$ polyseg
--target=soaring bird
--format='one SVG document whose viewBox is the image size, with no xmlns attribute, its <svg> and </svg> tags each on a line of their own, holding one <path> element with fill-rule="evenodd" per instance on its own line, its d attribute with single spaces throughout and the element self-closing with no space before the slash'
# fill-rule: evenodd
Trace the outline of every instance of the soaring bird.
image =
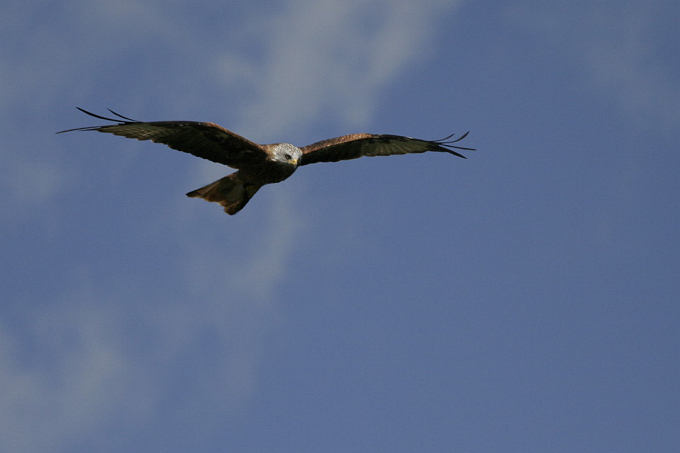
<svg viewBox="0 0 680 453">
<path fill-rule="evenodd" d="M 456 150 L 474 151 L 473 148 L 462 147 L 456 144 L 467 136 L 468 132 L 455 139 L 453 134 L 439 140 L 430 141 L 395 135 L 362 133 L 346 135 L 317 142 L 300 148 L 288 143 L 258 144 L 211 122 L 173 121 L 139 122 L 108 109 L 116 118 L 109 118 L 92 113 L 78 107 L 83 113 L 99 119 L 116 123 L 102 126 L 83 127 L 57 132 L 86 131 L 96 131 L 131 138 L 165 144 L 171 148 L 183 152 L 237 169 L 238 171 L 185 195 L 219 203 L 227 214 L 233 215 L 240 211 L 262 186 L 283 181 L 292 175 L 299 166 L 322 162 L 334 162 L 368 156 L 385 156 L 432 151 L 448 153 L 463 158 Z"/>
</svg>

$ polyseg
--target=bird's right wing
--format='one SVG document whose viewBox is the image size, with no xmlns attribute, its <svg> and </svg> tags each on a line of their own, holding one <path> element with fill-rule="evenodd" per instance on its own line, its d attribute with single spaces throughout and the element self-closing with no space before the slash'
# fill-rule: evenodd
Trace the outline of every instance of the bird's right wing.
<svg viewBox="0 0 680 453">
<path fill-rule="evenodd" d="M 148 140 L 166 145 L 173 149 L 235 168 L 239 168 L 243 165 L 263 162 L 269 156 L 262 146 L 247 139 L 216 124 L 207 122 L 175 121 L 142 122 L 136 121 L 113 112 L 119 119 L 106 118 L 78 108 L 83 112 L 91 116 L 104 120 L 117 122 L 119 124 L 78 128 L 61 131 L 59 133 L 74 131 L 95 131 L 112 134 L 139 140 Z"/>
</svg>

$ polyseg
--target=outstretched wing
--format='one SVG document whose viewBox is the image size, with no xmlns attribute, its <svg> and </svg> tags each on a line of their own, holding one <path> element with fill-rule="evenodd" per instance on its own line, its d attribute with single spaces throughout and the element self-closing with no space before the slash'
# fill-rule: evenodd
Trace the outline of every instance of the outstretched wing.
<svg viewBox="0 0 680 453">
<path fill-rule="evenodd" d="M 268 154 L 262 146 L 228 130 L 216 124 L 200 122 L 182 121 L 141 122 L 125 117 L 110 110 L 110 112 L 120 118 L 106 118 L 78 108 L 81 111 L 93 117 L 119 123 L 111 125 L 76 128 L 58 132 L 59 133 L 74 131 L 95 131 L 112 134 L 139 140 L 150 140 L 154 142 L 164 144 L 175 150 L 189 153 L 195 156 L 226 165 L 234 168 L 238 168 L 245 164 L 253 164 L 262 162 L 267 158 Z"/>
<path fill-rule="evenodd" d="M 466 158 L 453 149 L 473 151 L 473 148 L 460 147 L 454 144 L 467 137 L 467 132 L 457 139 L 452 139 L 453 135 L 440 140 L 428 141 L 403 136 L 380 134 L 352 134 L 318 142 L 301 148 L 303 155 L 299 165 L 305 165 L 320 162 L 334 162 L 368 156 L 384 156 L 413 153 L 423 153 L 429 151 L 446 152 L 464 158 Z"/>
</svg>

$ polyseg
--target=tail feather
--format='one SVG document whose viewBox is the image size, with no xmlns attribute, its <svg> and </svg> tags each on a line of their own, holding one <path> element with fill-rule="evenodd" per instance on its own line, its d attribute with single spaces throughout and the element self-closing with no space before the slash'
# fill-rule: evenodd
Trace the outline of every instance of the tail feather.
<svg viewBox="0 0 680 453">
<path fill-rule="evenodd" d="M 186 194 L 188 197 L 197 198 L 201 198 L 210 202 L 216 202 L 223 206 L 226 213 L 230 215 L 234 215 L 244 207 L 261 186 L 250 184 L 246 184 L 240 180 L 237 173 L 233 173 L 210 184 Z"/>
</svg>

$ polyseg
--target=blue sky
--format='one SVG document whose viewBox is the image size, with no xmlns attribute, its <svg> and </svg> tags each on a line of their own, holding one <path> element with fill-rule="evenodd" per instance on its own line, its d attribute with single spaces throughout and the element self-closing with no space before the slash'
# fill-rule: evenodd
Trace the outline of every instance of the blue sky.
<svg viewBox="0 0 680 453">
<path fill-rule="evenodd" d="M 11 0 L 0 5 L 0 187 L 4 193 L 0 205 L 0 450 L 18 452 L 301 452 L 574 452 L 680 451 L 679 248 L 680 6 L 674 1 L 477 2 L 450 0 L 389 0 L 229 2 L 83 1 L 48 2 Z M 75 105 L 104 114 L 107 107 L 136 119 L 213 121 L 261 143 L 290 142 L 299 145 L 354 132 L 389 133 L 433 139 L 470 130 L 468 160 L 433 153 L 302 167 L 289 181 L 263 188 L 240 214 L 227 217 L 218 205 L 184 197 L 185 193 L 229 173 L 231 169 L 156 145 L 95 133 L 53 134 L 58 130 L 101 123 L 74 110 Z"/>
</svg>

